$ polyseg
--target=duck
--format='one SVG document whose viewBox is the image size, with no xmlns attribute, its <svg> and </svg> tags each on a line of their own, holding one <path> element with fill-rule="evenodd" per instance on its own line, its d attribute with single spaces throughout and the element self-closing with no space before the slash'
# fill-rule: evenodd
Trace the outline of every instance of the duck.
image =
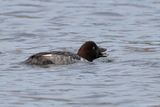
<svg viewBox="0 0 160 107">
<path fill-rule="evenodd" d="M 108 55 L 107 56 L 106 51 L 108 49 L 104 48 L 101 48 L 98 46 L 97 45 L 94 41 L 87 41 L 83 44 L 82 44 L 77 53 L 75 53 L 64 51 L 56 51 L 44 52 L 40 52 L 30 56 L 26 61 L 25 59 L 25 63 L 27 64 L 34 65 L 46 65 L 50 64 L 59 65 L 64 65 L 71 64 L 75 63 L 79 61 L 84 61 L 91 62 L 96 59 L 102 57 L 107 57 Z"/>
</svg>

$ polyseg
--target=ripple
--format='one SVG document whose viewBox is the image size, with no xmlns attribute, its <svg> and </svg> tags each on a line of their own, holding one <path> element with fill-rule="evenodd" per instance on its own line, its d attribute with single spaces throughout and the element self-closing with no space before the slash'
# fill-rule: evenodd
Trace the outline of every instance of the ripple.
<svg viewBox="0 0 160 107">
<path fill-rule="evenodd" d="M 151 40 L 153 41 L 149 40 L 151 41 L 148 40 L 144 41 L 125 41 L 129 43 L 127 44 L 137 44 L 135 45 L 140 44 L 155 45 L 160 45 L 160 41 L 158 40 Z M 145 37 L 141 37 L 141 39 L 143 38 Z M 150 36 L 149 35 L 149 37 L 150 37 Z"/>
<path fill-rule="evenodd" d="M 109 106 L 113 107 L 111 106 L 115 107 L 113 105 L 115 104 L 108 102 L 103 101 L 105 102 L 94 102 L 96 101 L 92 102 L 86 102 L 82 101 L 84 102 L 74 102 L 68 103 L 66 104 L 73 105 L 78 105 L 79 107 L 79 105 L 83 106 L 87 106 L 85 105 L 94 107 L 101 106 L 105 106 L 103 107 Z"/>
<path fill-rule="evenodd" d="M 92 13 L 93 15 L 100 16 L 105 16 L 118 17 L 122 17 L 123 15 L 119 13 L 111 12 L 96 12 Z"/>
<path fill-rule="evenodd" d="M 146 59 L 142 60 L 134 59 L 136 60 L 132 60 L 122 61 L 122 63 L 129 64 L 133 66 L 141 67 L 146 68 L 150 67 L 155 68 L 155 67 L 159 68 L 160 67 L 159 63 L 160 65 L 160 62 L 155 60 L 156 61 L 150 61 L 149 59 L 145 60 Z"/>
<path fill-rule="evenodd" d="M 32 0 L 35 1 L 45 2 L 49 3 L 47 2 L 52 2 L 52 0 Z"/>
<path fill-rule="evenodd" d="M 154 4 L 160 4 L 160 1 L 153 1 Z"/>
<path fill-rule="evenodd" d="M 12 34 L 16 36 L 16 38 L 23 37 L 27 37 L 25 38 L 32 37 L 30 38 L 38 37 L 40 36 L 34 33 L 30 33 L 24 32 L 22 33 L 20 33 Z"/>
<path fill-rule="evenodd" d="M 135 4 L 131 3 L 133 4 L 129 3 L 117 3 L 115 4 L 116 3 L 110 5 L 117 6 L 126 6 L 130 7 L 143 8 L 151 9 L 153 7 L 150 6 L 138 4 Z"/>
<path fill-rule="evenodd" d="M 152 48 L 148 47 L 144 48 L 145 47 L 141 48 L 143 47 L 135 47 L 131 46 L 133 47 L 129 46 L 124 47 L 129 51 L 140 52 L 156 52 L 156 48 Z"/>
<path fill-rule="evenodd" d="M 42 8 L 43 6 L 42 5 L 34 4 L 16 4 L 16 6 L 29 7 L 35 7 Z"/>
<path fill-rule="evenodd" d="M 33 10 L 31 11 L 27 10 L 25 11 L 16 11 L 10 12 L 0 13 L 0 15 L 8 16 L 21 14 L 28 13 L 28 14 L 32 13 L 36 13 L 40 11 Z"/>
<path fill-rule="evenodd" d="M 149 106 L 152 107 L 160 107 L 160 105 L 155 105 L 153 106 Z"/>
<path fill-rule="evenodd" d="M 86 9 L 84 8 L 88 9 L 92 8 L 91 9 L 96 7 L 94 6 L 65 6 L 68 8 L 77 8 L 80 9 L 78 8 Z"/>
<path fill-rule="evenodd" d="M 23 18 L 32 19 L 42 18 L 39 16 L 35 16 L 25 15 L 21 15 L 15 14 L 11 12 L 12 13 L 0 13 L 0 15 L 7 16 L 11 16 L 19 18 Z"/>
<path fill-rule="evenodd" d="M 72 101 L 64 98 L 56 98 L 52 97 L 38 96 L 34 96 L 28 95 L 30 96 L 22 96 L 24 95 L 20 96 L 24 98 L 29 98 L 40 101 L 41 100 L 48 100 L 61 102 L 61 101 L 66 102 L 70 102 Z"/>
<path fill-rule="evenodd" d="M 88 95 L 82 97 L 78 97 L 78 99 L 81 99 L 88 98 L 86 99 L 90 98 L 94 99 L 95 98 L 102 98 L 107 96 L 105 92 L 104 94 L 100 94 Z M 114 93 L 109 93 L 112 94 Z M 107 94 L 108 94 L 108 93 L 107 92 Z M 76 97 L 76 99 L 77 99 L 77 98 Z"/>
</svg>

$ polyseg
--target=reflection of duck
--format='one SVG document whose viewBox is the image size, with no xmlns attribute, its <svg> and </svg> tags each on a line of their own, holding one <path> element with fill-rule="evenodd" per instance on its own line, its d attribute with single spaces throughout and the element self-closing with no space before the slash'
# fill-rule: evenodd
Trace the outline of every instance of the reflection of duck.
<svg viewBox="0 0 160 107">
<path fill-rule="evenodd" d="M 43 65 L 50 64 L 54 64 L 58 65 L 65 64 L 71 64 L 77 62 L 79 60 L 86 60 L 90 62 L 91 62 L 95 59 L 101 57 L 106 57 L 106 53 L 103 53 L 107 50 L 103 48 L 99 48 L 96 44 L 96 43 L 92 41 L 88 41 L 86 42 L 82 45 L 78 51 L 78 53 L 76 54 L 70 52 L 60 51 L 44 52 L 38 53 L 31 56 L 25 61 L 28 64 Z"/>
</svg>

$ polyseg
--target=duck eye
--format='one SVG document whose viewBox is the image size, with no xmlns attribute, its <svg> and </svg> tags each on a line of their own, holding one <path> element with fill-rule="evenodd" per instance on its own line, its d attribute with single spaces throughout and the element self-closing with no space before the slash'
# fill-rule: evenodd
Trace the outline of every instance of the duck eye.
<svg viewBox="0 0 160 107">
<path fill-rule="evenodd" d="M 92 50 L 95 50 L 95 47 L 92 47 Z"/>
</svg>

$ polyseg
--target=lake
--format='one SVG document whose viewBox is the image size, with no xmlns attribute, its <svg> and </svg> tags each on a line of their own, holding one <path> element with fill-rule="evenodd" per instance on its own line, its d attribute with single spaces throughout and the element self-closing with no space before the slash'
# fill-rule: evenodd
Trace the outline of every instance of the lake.
<svg viewBox="0 0 160 107">
<path fill-rule="evenodd" d="M 156 0 L 75 0 L 0 0 L 0 56 L 0 106 L 3 107 L 160 107 L 160 1 Z M 47 67 L 34 66 L 30 66 L 23 63 L 30 55 L 40 52 L 57 50 L 70 51 L 76 53 L 81 45 L 88 40 L 94 41 L 101 47 L 106 47 L 109 55 L 108 57 L 96 59 L 94 62 L 88 63 L 87 62 L 68 65 L 51 66 Z"/>
</svg>

